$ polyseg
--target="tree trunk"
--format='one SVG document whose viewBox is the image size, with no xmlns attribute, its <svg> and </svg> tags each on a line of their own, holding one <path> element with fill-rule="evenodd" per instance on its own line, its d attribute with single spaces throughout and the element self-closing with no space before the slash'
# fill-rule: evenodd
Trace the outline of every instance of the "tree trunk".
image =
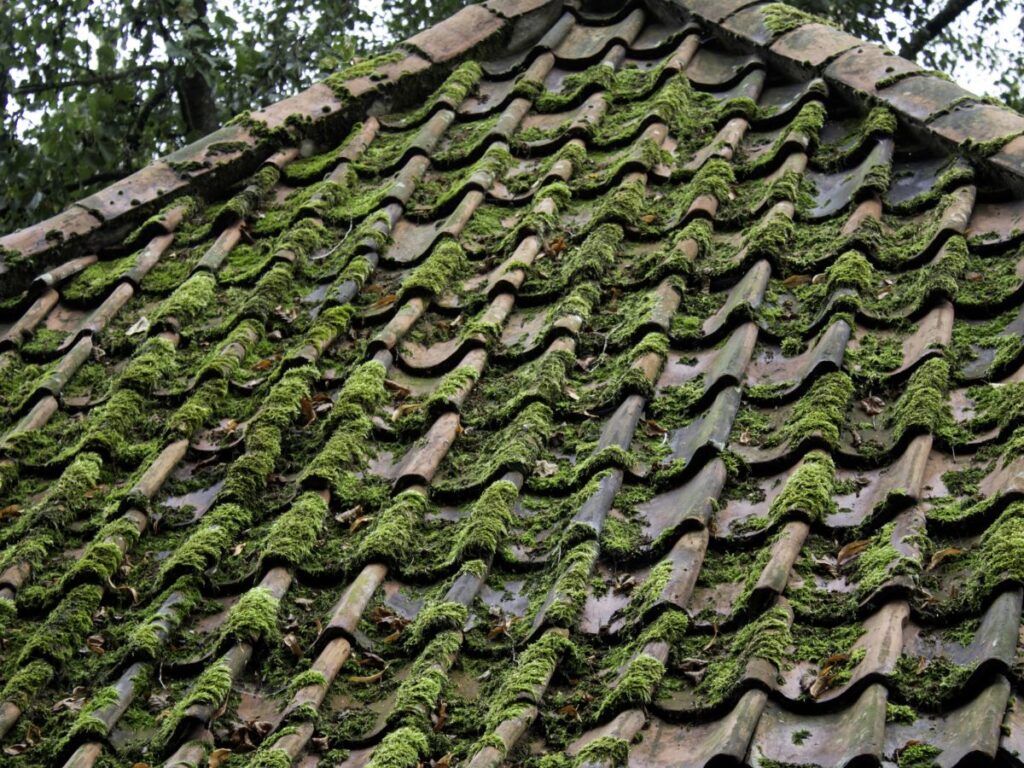
<svg viewBox="0 0 1024 768">
<path fill-rule="evenodd" d="M 189 52 L 189 60 L 178 63 L 175 81 L 175 88 L 186 129 L 186 137 L 192 139 L 209 133 L 217 129 L 220 123 L 217 104 L 210 84 L 198 65 L 206 59 L 202 55 L 205 48 L 212 48 L 209 43 L 209 32 L 206 19 L 207 9 L 206 0 L 194 0 L 196 18 L 189 22 L 188 27 L 201 29 L 201 34 L 188 36 L 192 41 L 185 46 Z"/>
</svg>

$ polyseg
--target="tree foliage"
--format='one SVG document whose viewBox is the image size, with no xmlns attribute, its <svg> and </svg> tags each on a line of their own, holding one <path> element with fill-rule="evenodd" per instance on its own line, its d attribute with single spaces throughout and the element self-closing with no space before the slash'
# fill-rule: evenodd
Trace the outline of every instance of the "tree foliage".
<svg viewBox="0 0 1024 768">
<path fill-rule="evenodd" d="M 304 87 L 339 66 L 395 40 L 402 39 L 456 11 L 467 0 L 438 0 L 434 2 L 346 0 L 8 0 L 0 17 L 0 103 L 4 108 L 0 140 L 0 231 L 9 231 L 58 212 L 67 204 L 210 131 L 238 112 L 271 103 Z M 794 0 L 794 5 L 835 19 L 851 33 L 883 42 L 928 67 L 953 72 L 973 62 L 984 69 L 997 52 L 1007 64 L 992 74 L 993 92 L 1019 108 L 1024 101 L 1020 83 L 1024 65 L 1024 50 L 994 51 L 999 42 L 986 32 L 1020 22 L 1024 0 L 930 0 L 900 4 L 892 0 L 853 0 L 838 4 L 825 0 Z"/>
</svg>

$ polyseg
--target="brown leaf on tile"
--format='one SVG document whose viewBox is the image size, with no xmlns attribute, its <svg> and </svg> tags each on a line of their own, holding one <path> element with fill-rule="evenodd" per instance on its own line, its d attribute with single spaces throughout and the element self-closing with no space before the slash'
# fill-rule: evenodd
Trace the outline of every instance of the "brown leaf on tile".
<svg viewBox="0 0 1024 768">
<path fill-rule="evenodd" d="M 933 570 L 937 567 L 944 561 L 949 558 L 958 556 L 963 554 L 963 550 L 955 547 L 947 547 L 939 550 L 933 553 L 926 570 Z"/>
<path fill-rule="evenodd" d="M 841 566 L 859 556 L 870 544 L 870 540 L 858 540 L 848 543 L 841 548 L 837 555 L 837 565 Z"/>
<path fill-rule="evenodd" d="M 791 275 L 783 280 L 783 285 L 790 287 L 794 287 L 806 284 L 811 282 L 811 277 L 807 275 L 798 275 Z"/>
<path fill-rule="evenodd" d="M 20 514 L 21 506 L 16 503 L 8 505 L 0 510 L 0 520 L 2 520 L 11 517 L 16 517 Z"/>
<path fill-rule="evenodd" d="M 886 404 L 884 400 L 876 395 L 872 395 L 861 400 L 860 405 L 867 415 L 873 416 L 883 412 Z"/>
<path fill-rule="evenodd" d="M 387 390 L 403 398 L 408 397 L 411 393 L 410 389 L 389 379 L 384 379 L 384 385 Z"/>
<path fill-rule="evenodd" d="M 385 667 L 378 672 L 367 676 L 348 676 L 348 682 L 357 685 L 369 685 L 380 681 L 386 671 L 387 667 Z"/>
<path fill-rule="evenodd" d="M 393 294 L 386 294 L 369 306 L 369 309 L 377 309 L 389 306 L 397 301 L 398 297 L 397 294 L 391 293 Z"/>
<path fill-rule="evenodd" d="M 434 732 L 438 733 L 442 731 L 447 720 L 447 702 L 441 701 L 436 713 L 431 713 L 431 717 Z M 447 765 L 447 758 L 450 758 L 450 754 L 445 756 L 445 764 Z"/>
<path fill-rule="evenodd" d="M 302 657 L 303 651 L 298 637 L 293 633 L 289 633 L 282 638 L 282 642 L 297 659 Z"/>
<path fill-rule="evenodd" d="M 103 655 L 105 652 L 105 640 L 103 636 L 98 634 L 87 636 L 86 645 L 89 651 L 98 655 Z"/>
<path fill-rule="evenodd" d="M 357 517 L 362 514 L 363 508 L 361 505 L 357 505 L 349 509 L 335 515 L 335 519 L 338 523 L 347 524 Z"/>
<path fill-rule="evenodd" d="M 650 436 L 658 436 L 668 434 L 669 430 L 667 429 L 654 419 L 649 419 L 644 421 L 647 434 Z"/>
<path fill-rule="evenodd" d="M 219 768 L 229 759 L 232 754 L 232 750 L 225 748 L 219 748 L 212 751 L 208 759 L 208 764 L 209 768 Z"/>
<path fill-rule="evenodd" d="M 316 411 L 314 410 L 313 401 L 309 398 L 302 398 L 300 401 L 300 405 L 305 422 L 303 426 L 307 426 L 315 421 L 317 417 Z"/>
</svg>

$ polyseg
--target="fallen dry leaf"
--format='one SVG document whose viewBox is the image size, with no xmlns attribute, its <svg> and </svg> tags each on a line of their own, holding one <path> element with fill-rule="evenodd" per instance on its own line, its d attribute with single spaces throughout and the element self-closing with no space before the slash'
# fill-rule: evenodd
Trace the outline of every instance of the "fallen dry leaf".
<svg viewBox="0 0 1024 768">
<path fill-rule="evenodd" d="M 378 672 L 367 676 L 348 676 L 348 682 L 357 685 L 367 685 L 375 683 L 381 680 L 387 668 L 386 667 Z"/>
<path fill-rule="evenodd" d="M 861 406 L 867 415 L 871 416 L 876 415 L 882 412 L 886 404 L 880 397 L 874 395 L 865 398 L 860 402 Z"/>
<path fill-rule="evenodd" d="M 302 657 L 303 651 L 298 637 L 293 633 L 288 633 L 282 639 L 284 644 L 292 653 L 297 659 Z"/>
<path fill-rule="evenodd" d="M 232 754 L 232 750 L 225 748 L 218 748 L 211 752 L 208 759 L 208 764 L 209 768 L 219 768 L 229 759 Z"/>
<path fill-rule="evenodd" d="M 940 565 L 945 559 L 958 556 L 963 554 L 963 550 L 955 547 L 948 547 L 936 551 L 932 556 L 927 567 L 927 570 L 931 571 Z"/>
<path fill-rule="evenodd" d="M 857 540 L 844 545 L 839 551 L 837 555 L 837 564 L 841 566 L 858 556 L 867 548 L 870 542 L 869 540 Z"/>
</svg>

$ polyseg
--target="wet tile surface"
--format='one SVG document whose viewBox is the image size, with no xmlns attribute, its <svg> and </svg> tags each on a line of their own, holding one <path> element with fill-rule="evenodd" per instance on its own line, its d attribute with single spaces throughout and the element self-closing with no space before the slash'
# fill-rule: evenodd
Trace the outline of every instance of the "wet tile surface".
<svg viewBox="0 0 1024 768">
<path fill-rule="evenodd" d="M 883 107 L 859 116 L 820 82 L 790 83 L 754 55 L 726 52 L 696 27 L 670 23 L 633 4 L 611 13 L 573 8 L 519 59 L 464 63 L 420 110 L 368 120 L 311 158 L 287 147 L 220 200 L 180 199 L 114 248 L 79 253 L 3 303 L 0 323 L 0 610 L 3 765 L 436 766 L 791 766 L 1012 764 L 1020 747 L 1019 629 L 1024 571 L 1024 364 L 1020 200 L 980 182 L 968 161 L 924 155 Z M 787 40 L 811 57 L 812 27 Z"/>
</svg>

